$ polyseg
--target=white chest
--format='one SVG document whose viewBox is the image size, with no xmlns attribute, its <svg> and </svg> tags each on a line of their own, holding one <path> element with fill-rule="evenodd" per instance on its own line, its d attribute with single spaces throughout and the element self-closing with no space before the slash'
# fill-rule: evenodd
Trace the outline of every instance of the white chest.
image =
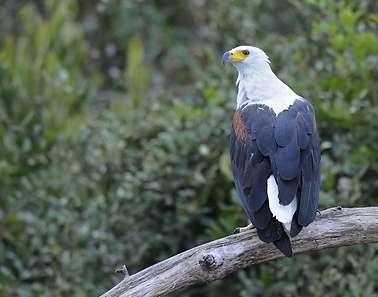
<svg viewBox="0 0 378 297">
<path fill-rule="evenodd" d="M 240 80 L 238 85 L 237 106 L 238 108 L 243 104 L 247 102 L 250 104 L 264 104 L 270 107 L 277 114 L 288 108 L 289 106 L 293 104 L 296 99 L 300 99 L 300 96 L 293 91 L 285 84 L 274 75 L 267 77 L 261 76 L 256 78 L 250 79 Z"/>
</svg>

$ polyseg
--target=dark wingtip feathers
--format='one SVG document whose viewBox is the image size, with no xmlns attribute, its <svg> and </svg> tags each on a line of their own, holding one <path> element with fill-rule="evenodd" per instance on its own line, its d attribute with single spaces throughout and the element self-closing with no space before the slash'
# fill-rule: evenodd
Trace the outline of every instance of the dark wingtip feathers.
<svg viewBox="0 0 378 297">
<path fill-rule="evenodd" d="M 282 236 L 277 240 L 273 242 L 276 247 L 287 257 L 292 257 L 293 255 L 293 253 L 291 243 L 289 238 L 286 234 L 282 234 Z"/>
</svg>

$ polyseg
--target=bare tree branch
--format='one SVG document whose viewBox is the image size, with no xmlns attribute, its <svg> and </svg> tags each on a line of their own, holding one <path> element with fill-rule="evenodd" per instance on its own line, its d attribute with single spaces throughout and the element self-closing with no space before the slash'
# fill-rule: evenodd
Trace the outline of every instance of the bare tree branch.
<svg viewBox="0 0 378 297">
<path fill-rule="evenodd" d="M 195 284 L 214 281 L 220 279 L 241 268 L 283 257 L 272 244 L 263 243 L 258 238 L 254 229 L 240 234 L 233 235 L 201 245 L 181 253 L 130 276 L 126 276 L 120 283 L 100 297 L 113 297 L 117 296 L 128 297 L 151 296 L 161 296 Z M 378 207 L 356 208 L 344 208 L 338 207 L 323 211 L 310 226 L 306 228 L 296 237 L 291 240 L 295 254 L 328 248 L 378 242 Z"/>
</svg>

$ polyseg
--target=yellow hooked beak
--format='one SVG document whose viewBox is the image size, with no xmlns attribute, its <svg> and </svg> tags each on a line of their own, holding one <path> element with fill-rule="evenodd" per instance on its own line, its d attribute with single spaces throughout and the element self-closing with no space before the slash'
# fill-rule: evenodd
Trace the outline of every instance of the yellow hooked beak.
<svg viewBox="0 0 378 297">
<path fill-rule="evenodd" d="M 240 50 L 230 50 L 232 51 L 225 52 L 223 55 L 223 63 L 241 62 L 242 61 L 248 56 L 248 52 L 247 54 L 246 51 Z"/>
<path fill-rule="evenodd" d="M 230 59 L 234 62 L 240 62 L 244 60 L 247 56 L 242 53 L 244 52 L 240 51 L 232 51 L 230 55 Z"/>
</svg>

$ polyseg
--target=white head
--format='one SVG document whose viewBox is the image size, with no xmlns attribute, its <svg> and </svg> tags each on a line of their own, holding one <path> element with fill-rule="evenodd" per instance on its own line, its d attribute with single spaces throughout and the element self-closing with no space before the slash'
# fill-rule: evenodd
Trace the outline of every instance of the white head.
<svg viewBox="0 0 378 297">
<path fill-rule="evenodd" d="M 268 104 L 277 114 L 293 102 L 299 96 L 278 78 L 274 74 L 271 69 L 269 59 L 265 52 L 258 48 L 250 46 L 240 46 L 228 51 L 223 54 L 223 63 L 231 63 L 238 71 L 238 76 L 237 83 L 238 87 L 237 104 L 237 108 L 247 101 L 258 103 Z"/>
<path fill-rule="evenodd" d="M 249 74 L 259 72 L 270 69 L 269 62 L 270 64 L 269 58 L 264 51 L 256 47 L 250 46 L 238 46 L 228 51 L 223 54 L 223 63 L 231 63 L 235 67 L 236 67 L 240 75 L 244 76 Z"/>
</svg>

